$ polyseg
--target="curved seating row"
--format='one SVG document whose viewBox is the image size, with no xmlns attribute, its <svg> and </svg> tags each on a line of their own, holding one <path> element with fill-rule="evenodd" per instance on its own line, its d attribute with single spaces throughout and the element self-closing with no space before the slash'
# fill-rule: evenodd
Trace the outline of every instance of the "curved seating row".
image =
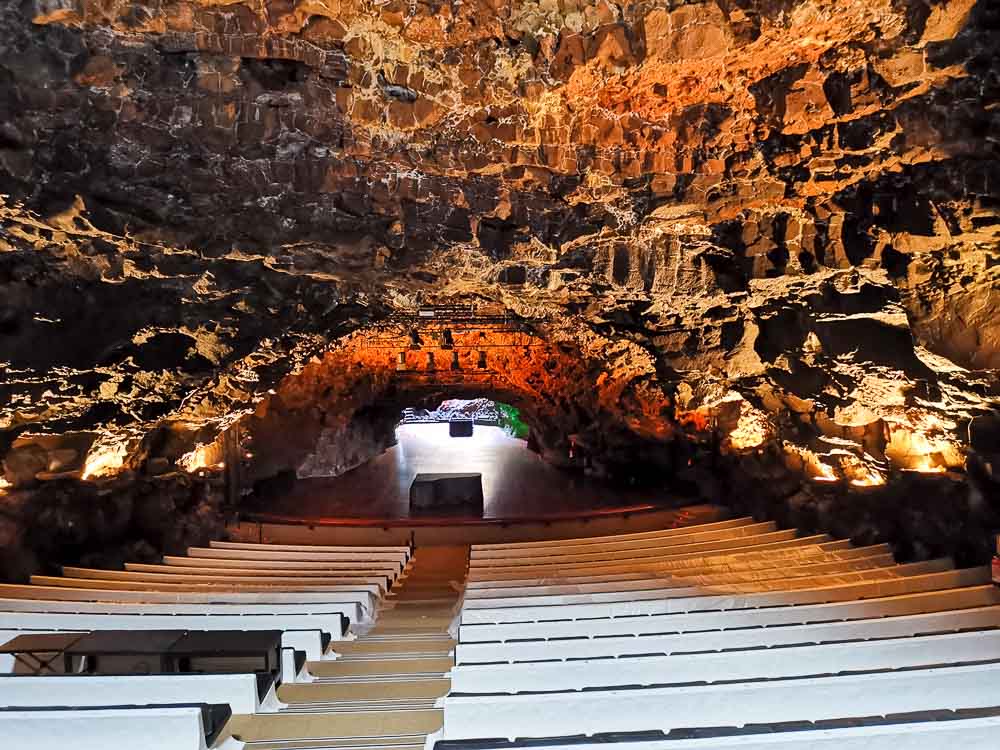
<svg viewBox="0 0 1000 750">
<path fill-rule="evenodd" d="M 807 536 L 744 517 L 687 528 L 551 542 L 473 546 L 449 694 L 437 703 L 445 716 L 437 750 L 516 747 L 581 748 L 615 743 L 623 750 L 722 750 L 733 747 L 792 750 L 826 746 L 872 750 L 940 748 L 945 741 L 983 748 L 1000 723 L 1000 595 L 986 568 L 956 569 L 947 558 L 898 565 L 885 545 L 857 548 L 821 535 Z"/>
<path fill-rule="evenodd" d="M 0 642 L 32 634 L 61 633 L 70 640 L 75 633 L 121 631 L 155 640 L 164 632 L 213 631 L 220 635 L 207 638 L 223 650 L 218 657 L 199 658 L 193 672 L 108 674 L 68 673 L 87 668 L 148 670 L 157 661 L 102 657 L 93 662 L 71 657 L 37 660 L 47 674 L 30 675 L 8 655 L 0 656 L 0 720 L 17 747 L 113 747 L 122 745 L 184 750 L 214 746 L 238 749 L 243 743 L 227 736 L 216 741 L 220 706 L 229 715 L 276 714 L 288 708 L 277 696 L 278 685 L 315 680 L 304 664 L 337 658 L 328 648 L 332 641 L 354 637 L 349 627 L 368 626 L 380 602 L 406 568 L 412 551 L 405 547 L 327 547 L 214 542 L 207 548 L 190 548 L 186 557 L 167 556 L 161 565 L 129 564 L 124 572 L 66 567 L 62 576 L 35 576 L 30 585 L 0 585 Z M 271 644 L 280 632 L 280 662 L 261 672 L 246 663 L 224 658 L 230 631 L 272 631 Z"/>
</svg>

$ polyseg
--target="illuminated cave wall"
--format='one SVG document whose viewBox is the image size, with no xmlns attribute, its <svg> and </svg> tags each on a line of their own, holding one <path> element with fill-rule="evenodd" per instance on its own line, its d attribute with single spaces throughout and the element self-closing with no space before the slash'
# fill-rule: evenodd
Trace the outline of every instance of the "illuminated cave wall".
<svg viewBox="0 0 1000 750">
<path fill-rule="evenodd" d="M 345 466 L 380 448 L 385 434 L 377 402 L 470 392 L 453 378 L 418 384 L 401 376 L 389 356 L 361 353 L 356 340 L 427 304 L 484 305 L 522 323 L 546 356 L 508 355 L 509 374 L 489 394 L 520 407 L 550 460 L 563 456 L 567 434 L 581 434 L 604 466 L 644 467 L 670 489 L 861 538 L 891 538 L 905 556 L 961 549 L 976 558 L 995 511 L 1000 351 L 1000 120 L 1000 7 L 986 0 L 827 0 L 374 2 L 370 0 L 265 2 L 5 0 L 0 12 L 0 281 L 0 546 L 21 571 L 43 562 L 141 547 L 149 553 L 219 529 L 224 508 L 216 481 L 220 432 L 237 424 L 255 438 L 248 472 L 255 483 L 296 468 L 325 440 L 341 449 Z"/>
</svg>

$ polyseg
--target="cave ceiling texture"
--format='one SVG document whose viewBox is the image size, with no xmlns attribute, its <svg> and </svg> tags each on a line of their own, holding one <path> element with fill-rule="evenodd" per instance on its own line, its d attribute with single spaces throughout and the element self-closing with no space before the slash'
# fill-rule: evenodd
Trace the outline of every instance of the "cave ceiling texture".
<svg viewBox="0 0 1000 750">
<path fill-rule="evenodd" d="M 217 481 L 227 429 L 248 444 L 247 487 L 324 462 L 339 471 L 382 450 L 402 407 L 460 395 L 497 397 L 521 408 L 544 457 L 560 462 L 572 435 L 612 477 L 642 475 L 668 487 L 848 535 L 891 538 L 914 557 L 966 534 L 972 516 L 995 526 L 1000 333 L 1000 5 L 992 0 L 744 0 L 608 2 L 604 0 L 148 0 L 6 0 L 0 7 L 0 408 L 0 541 L 13 579 L 52 557 L 79 558 L 119 545 L 134 559 L 191 539 L 220 521 Z"/>
</svg>

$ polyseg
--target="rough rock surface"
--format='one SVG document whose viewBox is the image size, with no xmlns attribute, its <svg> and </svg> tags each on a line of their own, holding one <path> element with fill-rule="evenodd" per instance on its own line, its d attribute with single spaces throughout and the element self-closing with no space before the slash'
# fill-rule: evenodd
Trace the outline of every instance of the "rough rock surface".
<svg viewBox="0 0 1000 750">
<path fill-rule="evenodd" d="M 5 546 L 36 550 L 36 506 L 56 488 L 85 505 L 104 484 L 216 468 L 226 427 L 248 438 L 247 484 L 292 471 L 338 470 L 384 447 L 399 409 L 459 395 L 497 397 L 521 408 L 544 455 L 564 463 L 573 443 L 609 472 L 737 495 L 755 490 L 772 515 L 822 506 L 818 527 L 857 517 L 860 492 L 879 511 L 839 530 L 894 540 L 910 555 L 950 549 L 973 530 L 918 544 L 904 517 L 915 478 L 977 507 L 975 530 L 994 525 L 1000 350 L 1000 6 L 988 0 L 721 0 L 706 2 L 262 0 L 4 1 L 0 9 L 0 340 L 1 531 Z M 431 305 L 467 305 L 428 322 L 416 310 Z M 141 533 L 152 549 L 181 542 Z"/>
</svg>

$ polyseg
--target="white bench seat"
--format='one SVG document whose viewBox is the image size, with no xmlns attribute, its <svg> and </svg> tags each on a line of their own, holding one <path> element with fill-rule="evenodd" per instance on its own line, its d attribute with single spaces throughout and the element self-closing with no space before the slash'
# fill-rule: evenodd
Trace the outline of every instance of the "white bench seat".
<svg viewBox="0 0 1000 750">
<path fill-rule="evenodd" d="M 64 578 L 74 578 L 82 580 L 113 580 L 126 581 L 163 582 L 215 583 L 224 585 L 251 584 L 283 587 L 290 586 L 326 586 L 327 588 L 339 586 L 339 590 L 365 590 L 377 595 L 384 590 L 381 578 L 375 578 L 369 581 L 350 579 L 347 583 L 335 584 L 336 579 L 308 578 L 293 576 L 262 576 L 258 575 L 216 574 L 158 573 L 150 572 L 86 569 L 63 567 Z"/>
<path fill-rule="evenodd" d="M 394 578 L 401 572 L 396 565 L 386 565 L 382 562 L 338 563 L 303 561 L 239 560 L 207 558 L 195 558 L 169 555 L 162 558 L 163 566 L 196 567 L 201 568 L 285 571 L 325 571 L 331 573 L 337 572 L 354 575 L 385 575 Z"/>
<path fill-rule="evenodd" d="M 799 533 L 795 530 L 775 530 L 730 538 L 665 546 L 658 545 L 654 541 L 648 546 L 614 552 L 603 552 L 599 551 L 562 554 L 554 553 L 545 555 L 520 558 L 514 557 L 479 559 L 470 562 L 470 567 L 477 570 L 490 569 L 525 569 L 530 566 L 572 565 L 591 562 L 605 563 L 610 560 L 619 561 L 666 557 L 672 555 L 694 554 L 710 551 L 742 548 L 772 542 L 796 539 Z"/>
<path fill-rule="evenodd" d="M 69 587 L 38 585 L 0 584 L 0 597 L 16 599 L 31 599 L 73 601 L 153 602 L 194 604 L 205 603 L 242 604 L 307 604 L 363 602 L 368 609 L 375 606 L 376 598 L 366 591 L 333 592 L 297 592 L 268 589 L 259 592 L 239 590 L 213 589 L 208 587 L 192 590 L 145 590 L 88 588 L 83 586 L 88 582 L 75 579 L 67 579 L 82 586 Z"/>
<path fill-rule="evenodd" d="M 667 611 L 640 616 L 598 617 L 582 620 L 562 619 L 536 622 L 478 623 L 461 622 L 460 643 L 542 638 L 588 637 L 676 632 L 699 629 L 767 625 L 796 624 L 807 621 L 800 618 L 824 616 L 828 619 L 847 619 L 845 612 L 892 612 L 890 608 L 911 606 L 905 596 L 927 592 L 941 592 L 959 601 L 965 587 L 974 587 L 981 591 L 987 590 L 991 579 L 989 568 L 973 568 L 914 577 L 784 593 L 777 597 L 771 593 L 734 596 L 663 600 Z M 828 614 L 815 616 L 813 608 L 805 605 L 820 606 L 829 605 L 831 609 L 818 611 Z M 873 615 L 854 614 L 854 618 Z"/>
<path fill-rule="evenodd" d="M 673 571 L 646 573 L 645 577 L 627 580 L 553 584 L 540 583 L 518 587 L 479 588 L 466 591 L 465 601 L 470 602 L 481 599 L 519 597 L 532 597 L 573 594 L 626 592 L 648 590 L 656 588 L 675 588 L 693 585 L 704 586 L 750 583 L 771 580 L 788 580 L 794 578 L 810 578 L 814 576 L 891 567 L 896 563 L 890 553 L 884 553 L 847 560 L 829 560 L 748 571 L 732 571 L 703 573 L 695 570 Z"/>
<path fill-rule="evenodd" d="M 157 573 L 183 575 L 236 576 L 269 578 L 274 577 L 298 577 L 324 580 L 344 584 L 355 582 L 370 584 L 387 585 L 394 580 L 394 574 L 390 571 L 364 571 L 293 570 L 261 568 L 232 568 L 198 567 L 193 565 L 188 567 L 150 563 L 125 563 L 125 569 L 130 572 Z"/>
<path fill-rule="evenodd" d="M 626 581 L 667 574 L 682 575 L 690 573 L 747 572 L 769 570 L 780 568 L 791 572 L 801 565 L 850 560 L 890 553 L 888 545 L 881 544 L 855 548 L 833 547 L 831 543 L 753 553 L 702 557 L 689 557 L 664 561 L 654 566 L 646 566 L 641 570 L 623 572 L 534 577 L 527 570 L 524 578 L 469 581 L 466 588 L 467 595 L 474 595 L 482 589 L 580 583 Z"/>
<path fill-rule="evenodd" d="M 248 582 L 227 580 L 189 580 L 185 576 L 175 581 L 165 576 L 165 581 L 154 581 L 130 579 L 118 579 L 110 580 L 91 578 L 74 578 L 35 575 L 30 578 L 31 585 L 72 589 L 97 589 L 105 591 L 126 591 L 176 593 L 200 592 L 208 594 L 224 593 L 255 594 L 270 594 L 275 593 L 324 595 L 328 593 L 353 592 L 359 589 L 376 593 L 381 591 L 381 586 L 335 585 L 303 585 L 295 579 L 296 583 L 282 583 L 276 584 L 269 580 L 267 585 L 260 583 L 258 578 Z"/>
<path fill-rule="evenodd" d="M 828 728 L 821 724 L 815 729 L 798 729 L 794 732 L 782 731 L 780 726 L 770 733 L 765 725 L 759 732 L 729 734 L 711 737 L 668 739 L 627 740 L 622 737 L 610 744 L 606 739 L 599 742 L 570 742 L 563 744 L 554 739 L 545 740 L 544 745 L 528 745 L 510 746 L 510 750 L 628 750 L 940 750 L 953 747 L 963 750 L 995 750 L 997 736 L 1000 731 L 1000 715 L 918 721 L 911 715 L 894 723 L 869 723 L 842 721 L 836 726 Z M 509 750 L 502 746 L 493 746 L 500 750 Z M 934 712 L 931 716 L 938 717 L 941 712 Z"/>
<path fill-rule="evenodd" d="M 7 711 L 0 714 L 4 743 L 9 748 L 41 750 L 109 750 L 116 748 L 131 750 L 206 750 L 206 729 L 201 709 L 195 706 L 159 707 L 118 707 L 103 709 L 82 709 Z M 243 743 L 228 739 L 214 746 L 216 750 L 242 750 Z"/>
<path fill-rule="evenodd" d="M 712 609 L 735 609 L 811 602 L 855 597 L 852 592 L 855 586 L 901 583 L 927 575 L 950 572 L 950 560 L 938 560 L 813 579 L 788 579 L 747 584 L 722 584 L 710 587 L 692 587 L 646 592 L 631 592 L 627 595 L 611 594 L 593 594 L 522 598 L 467 600 L 460 615 L 462 624 L 520 622 L 571 619 L 619 617 Z M 981 582 L 982 568 L 979 574 L 970 574 L 975 582 Z"/>
<path fill-rule="evenodd" d="M 471 696 L 448 695 L 438 703 L 444 707 L 444 727 L 440 739 L 448 740 L 487 737 L 543 737 L 651 730 L 669 731 L 681 727 L 741 726 L 750 723 L 775 723 L 791 721 L 810 721 L 942 709 L 993 707 L 1000 705 L 1000 662 L 976 665 L 921 669 L 800 679 L 785 679 L 700 686 L 678 686 L 538 694 Z"/>
<path fill-rule="evenodd" d="M 0 612 L 0 631 L 74 632 L 102 630 L 266 630 L 326 632 L 335 640 L 342 639 L 341 614 L 283 614 L 279 615 L 261 614 L 234 615 L 94 614 L 19 612 Z M 309 658 L 322 658 L 322 649 L 309 649 Z M 283 636 L 283 644 L 290 645 Z"/>
<path fill-rule="evenodd" d="M 407 560 L 412 554 L 412 550 L 408 546 L 388 545 L 376 546 L 358 545 L 322 545 L 288 544 L 257 542 L 219 541 L 209 541 L 209 547 L 219 549 L 262 550 L 309 552 L 350 552 L 359 551 L 379 553 L 393 553 L 403 555 Z"/>
<path fill-rule="evenodd" d="M 474 544 L 470 546 L 470 553 L 485 552 L 496 550 L 527 550 L 551 547 L 558 547 L 563 544 L 577 544 L 640 539 L 662 539 L 689 533 L 693 530 L 704 532 L 722 530 L 750 525 L 756 523 L 752 517 L 748 516 L 708 523 L 684 525 L 673 528 L 587 537 L 534 541 Z"/>
<path fill-rule="evenodd" d="M 265 548 L 250 550 L 207 547 L 188 547 L 187 556 L 197 558 L 259 560 L 312 561 L 353 563 L 374 562 L 393 564 L 401 568 L 405 565 L 408 559 L 408 551 L 380 552 L 305 552 L 276 550 Z"/>
<path fill-rule="evenodd" d="M 105 601 L 75 601 L 11 598 L 0 599 L 0 613 L 21 613 L 36 612 L 47 613 L 165 615 L 179 616 L 183 615 L 196 616 L 214 615 L 233 616 L 256 615 L 320 615 L 341 614 L 352 623 L 367 622 L 371 612 L 361 601 L 309 603 L 173 603 Z"/>
<path fill-rule="evenodd" d="M 613 555 L 620 554 L 633 550 L 654 547 L 668 550 L 674 547 L 697 543 L 735 539 L 779 531 L 775 522 L 761 522 L 712 531 L 703 531 L 696 527 L 687 528 L 686 533 L 674 536 L 633 539 L 611 539 L 598 542 L 591 540 L 580 542 L 573 540 L 563 540 L 547 547 L 510 549 L 492 549 L 488 550 L 474 549 L 470 550 L 470 565 L 492 564 L 500 560 L 526 561 L 556 556 L 564 556 L 591 553 Z"/>
<path fill-rule="evenodd" d="M 646 558 L 566 564 L 502 567 L 470 567 L 468 574 L 468 581 L 515 579 L 522 579 L 528 576 L 551 575 L 580 575 L 597 573 L 630 572 L 656 568 L 664 563 L 673 563 L 682 560 L 725 556 L 800 547 L 805 547 L 833 542 L 829 536 L 823 534 L 806 537 L 789 537 L 786 532 L 781 532 L 784 538 L 780 540 L 748 545 L 736 548 L 664 555 L 659 558 Z"/>
<path fill-rule="evenodd" d="M 828 622 L 819 622 L 777 627 L 756 626 L 725 630 L 685 631 L 680 633 L 566 638 L 547 640 L 469 643 L 460 643 L 456 650 L 456 662 L 460 665 L 475 663 L 513 663 L 551 660 L 601 658 L 650 654 L 672 654 L 740 648 L 759 648 L 795 644 L 906 637 L 927 633 L 947 633 L 970 628 L 988 628 L 1000 626 L 1000 604 L 960 610 L 947 610 L 925 613 Z"/>
<path fill-rule="evenodd" d="M 704 681 L 710 683 L 721 681 L 792 677 L 994 660 L 1000 660 L 1000 629 L 978 632 L 957 633 L 844 643 L 827 643 L 773 648 L 659 656 L 583 659 L 570 661 L 472 665 L 457 666 L 450 671 L 451 691 L 458 693 L 520 693 L 532 691 L 571 691 L 586 688 Z"/>
<path fill-rule="evenodd" d="M 177 673 L 179 674 L 116 675 L 0 676 L 0 706 L 35 707 L 58 706 L 96 706 L 185 703 L 229 704 L 234 714 L 250 714 L 280 710 L 284 705 L 277 699 L 273 684 L 263 699 L 259 696 L 257 676 L 252 673 L 228 674 Z M 0 716 L 0 727 L 4 722 Z"/>
</svg>

